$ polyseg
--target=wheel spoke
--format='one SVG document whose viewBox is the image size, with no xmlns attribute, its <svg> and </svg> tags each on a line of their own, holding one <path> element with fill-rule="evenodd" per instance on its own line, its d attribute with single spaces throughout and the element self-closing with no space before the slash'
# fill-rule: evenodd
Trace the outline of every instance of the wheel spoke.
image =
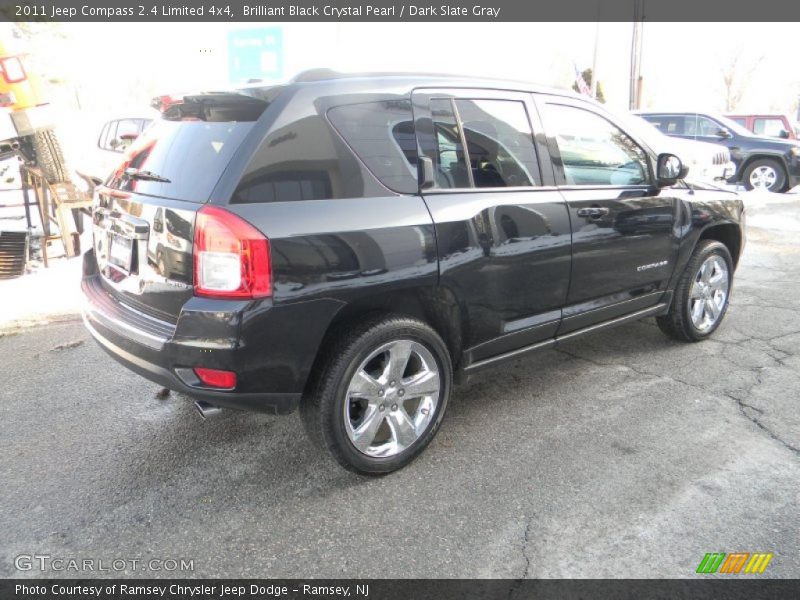
<svg viewBox="0 0 800 600">
<path fill-rule="evenodd" d="M 694 322 L 695 326 L 699 326 L 703 318 L 705 301 L 703 300 L 696 300 L 692 305 L 691 312 L 692 310 L 692 321 Z"/>
<path fill-rule="evenodd" d="M 389 359 L 384 370 L 383 378 L 390 382 L 393 381 L 397 382 L 401 380 L 407 366 L 412 350 L 412 342 L 406 340 L 402 340 L 393 344 L 389 350 Z"/>
<path fill-rule="evenodd" d="M 370 405 L 367 409 L 366 413 L 359 426 L 353 430 L 352 440 L 355 446 L 363 452 L 368 449 L 374 440 L 377 432 L 384 418 L 384 413 L 378 410 L 377 406 Z"/>
<path fill-rule="evenodd" d="M 403 386 L 405 390 L 405 399 L 417 398 L 423 396 L 438 394 L 440 386 L 438 373 L 426 370 L 403 382 Z"/>
<path fill-rule="evenodd" d="M 720 313 L 720 309 L 712 298 L 706 299 L 706 307 L 711 320 L 714 321 L 716 320 Z"/>
<path fill-rule="evenodd" d="M 692 286 L 690 293 L 690 299 L 698 299 L 703 297 L 703 291 L 701 285 L 696 281 Z"/>
<path fill-rule="evenodd" d="M 722 284 L 727 282 L 727 275 L 722 269 L 717 269 L 709 280 L 709 284 L 715 289 L 720 289 L 722 286 Z"/>
<path fill-rule="evenodd" d="M 350 384 L 348 391 L 348 395 L 371 399 L 377 398 L 381 389 L 381 384 L 361 368 L 354 376 Z"/>
<path fill-rule="evenodd" d="M 707 285 L 711 276 L 712 268 L 708 261 L 702 264 L 700 272 L 701 281 Z"/>
<path fill-rule="evenodd" d="M 413 423 L 405 411 L 401 406 L 397 409 L 390 412 L 387 416 L 387 422 L 391 431 L 393 440 L 398 445 L 399 449 L 403 449 L 411 445 L 417 438 L 417 433 Z"/>
</svg>

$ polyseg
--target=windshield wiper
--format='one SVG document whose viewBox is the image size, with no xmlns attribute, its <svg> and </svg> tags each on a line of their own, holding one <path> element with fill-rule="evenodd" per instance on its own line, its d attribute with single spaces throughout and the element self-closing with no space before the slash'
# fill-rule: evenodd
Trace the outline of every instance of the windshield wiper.
<svg viewBox="0 0 800 600">
<path fill-rule="evenodd" d="M 132 179 L 165 183 L 171 183 L 171 180 L 165 178 L 150 171 L 141 171 L 135 168 L 126 168 L 125 174 Z"/>
</svg>

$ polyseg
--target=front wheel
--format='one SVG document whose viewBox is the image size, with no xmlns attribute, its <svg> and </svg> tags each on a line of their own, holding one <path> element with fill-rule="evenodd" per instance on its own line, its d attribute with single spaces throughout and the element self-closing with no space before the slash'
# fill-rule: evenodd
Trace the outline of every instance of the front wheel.
<svg viewBox="0 0 800 600">
<path fill-rule="evenodd" d="M 718 241 L 704 240 L 699 242 L 677 284 L 669 313 L 656 319 L 661 330 L 669 336 L 682 341 L 695 342 L 707 338 L 718 328 L 726 313 L 729 302 L 733 273 L 733 260 L 727 247 Z"/>
<path fill-rule="evenodd" d="M 771 159 L 758 159 L 748 165 L 743 174 L 743 182 L 747 190 L 758 190 L 774 192 L 783 192 L 786 188 L 786 174 L 782 166 L 778 161 Z"/>
<path fill-rule="evenodd" d="M 397 316 L 372 319 L 346 333 L 329 348 L 301 406 L 301 415 L 309 436 L 328 449 L 336 460 L 347 469 L 367 475 L 385 474 L 401 468 L 417 457 L 432 440 L 443 420 L 452 385 L 452 366 L 448 350 L 439 335 L 427 325 L 415 319 Z"/>
</svg>

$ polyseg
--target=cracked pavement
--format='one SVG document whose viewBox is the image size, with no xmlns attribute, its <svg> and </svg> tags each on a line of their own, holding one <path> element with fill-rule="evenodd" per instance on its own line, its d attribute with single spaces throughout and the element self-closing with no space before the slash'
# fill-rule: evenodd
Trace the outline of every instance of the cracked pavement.
<svg viewBox="0 0 800 600">
<path fill-rule="evenodd" d="M 736 279 L 727 319 L 711 340 L 698 344 L 682 344 L 665 338 L 650 319 L 603 332 L 483 373 L 457 388 L 441 431 L 424 455 L 401 473 L 370 480 L 343 471 L 306 441 L 298 418 L 229 413 L 203 423 L 184 397 L 157 398 L 159 389 L 116 364 L 91 341 L 79 322 L 63 322 L 0 336 L 4 383 L 0 396 L 0 475 L 0 576 L 39 576 L 38 571 L 15 572 L 13 557 L 27 552 L 82 558 L 191 558 L 196 569 L 180 576 L 269 577 L 690 577 L 706 552 L 772 552 L 776 554 L 762 578 L 800 576 L 800 417 L 797 409 L 800 386 L 800 195 L 747 195 L 748 242 Z M 171 574 L 136 571 L 125 575 L 154 576 Z"/>
</svg>

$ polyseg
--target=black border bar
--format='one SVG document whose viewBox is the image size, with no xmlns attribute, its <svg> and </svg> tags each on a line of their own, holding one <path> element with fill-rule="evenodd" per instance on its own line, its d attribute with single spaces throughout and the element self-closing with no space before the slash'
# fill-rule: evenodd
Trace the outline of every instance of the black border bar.
<svg viewBox="0 0 800 600">
<path fill-rule="evenodd" d="M 792 0 L 444 0 L 110 0 L 0 0 L 0 20 L 23 22 L 283 22 L 438 22 L 526 22 L 630 21 L 637 20 L 660 22 L 775 22 L 800 21 L 800 2 Z M 715 32 L 709 31 L 709 39 L 713 39 Z"/>
<path fill-rule="evenodd" d="M 339 600 L 346 598 L 361 600 L 503 600 L 535 598 L 545 600 L 578 600 L 604 598 L 640 600 L 652 599 L 677 600 L 684 599 L 737 600 L 786 599 L 800 597 L 800 580 L 776 580 L 762 579 L 758 576 L 739 576 L 721 579 L 699 576 L 693 579 L 673 580 L 488 580 L 484 579 L 468 580 L 393 580 L 389 579 L 371 580 L 236 580 L 188 579 L 162 580 L 132 579 L 54 580 L 32 579 L 0 580 L 0 599 L 5 600 L 185 600 Z M 122 587 L 142 589 L 139 593 L 122 592 Z M 223 587 L 238 592 L 223 593 Z M 182 591 L 174 586 L 183 586 L 188 591 Z"/>
</svg>

